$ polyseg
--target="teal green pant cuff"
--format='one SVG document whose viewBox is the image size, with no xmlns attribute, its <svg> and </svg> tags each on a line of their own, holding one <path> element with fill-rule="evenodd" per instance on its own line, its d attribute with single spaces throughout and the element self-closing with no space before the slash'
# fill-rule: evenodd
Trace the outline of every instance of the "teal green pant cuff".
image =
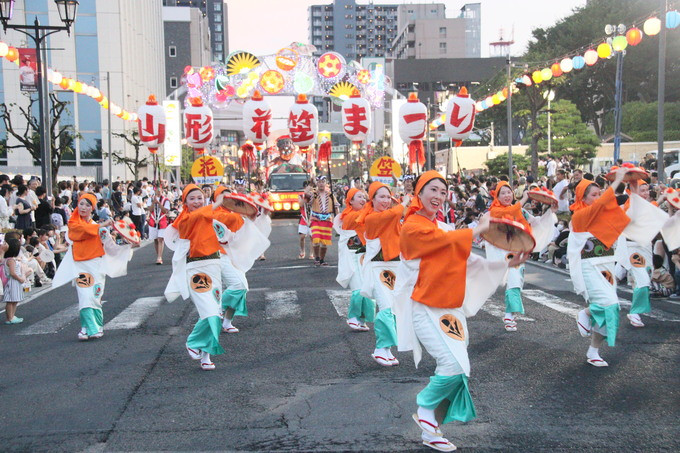
<svg viewBox="0 0 680 453">
<path fill-rule="evenodd" d="M 632 305 L 630 311 L 631 314 L 651 313 L 650 294 L 650 290 L 648 286 L 644 286 L 646 287 L 634 288 L 633 292 Z"/>
<path fill-rule="evenodd" d="M 219 343 L 219 336 L 221 331 L 222 323 L 220 316 L 210 316 L 210 317 L 199 320 L 187 340 L 187 346 L 193 349 L 198 349 L 213 355 L 223 354 L 225 352 Z"/>
<path fill-rule="evenodd" d="M 80 310 L 79 315 L 82 328 L 86 329 L 88 336 L 93 335 L 99 332 L 103 329 L 103 313 L 101 309 L 89 308 L 85 308 Z"/>
<path fill-rule="evenodd" d="M 609 346 L 615 346 L 615 342 L 619 324 L 619 304 L 614 304 L 604 307 L 591 303 L 589 307 L 590 309 L 592 322 L 600 327 L 605 327 L 607 333 L 606 338 Z"/>
<path fill-rule="evenodd" d="M 246 298 L 247 290 L 244 289 L 240 290 L 225 290 L 222 295 L 221 304 L 223 312 L 228 308 L 234 309 L 234 316 L 247 316 L 248 314 L 246 303 Z"/>
<path fill-rule="evenodd" d="M 465 373 L 453 376 L 447 376 L 435 375 L 430 378 L 430 382 L 417 396 L 417 405 L 426 409 L 435 410 L 443 401 L 448 400 L 449 405 L 444 418 L 443 423 L 448 423 L 454 420 L 465 422 L 472 420 L 476 417 L 476 411 L 469 390 L 468 383 L 468 379 Z"/>
<path fill-rule="evenodd" d="M 521 288 L 511 288 L 505 290 L 505 313 L 519 313 L 524 314 L 524 309 L 521 296 Z"/>
<path fill-rule="evenodd" d="M 375 322 L 375 315 L 376 305 L 374 301 L 361 295 L 359 290 L 354 290 L 351 296 L 348 311 L 348 318 L 356 318 L 364 322 Z"/>
<path fill-rule="evenodd" d="M 376 348 L 388 348 L 397 345 L 396 323 L 396 319 L 391 309 L 386 309 L 379 312 L 375 318 L 374 329 L 376 337 Z"/>
</svg>

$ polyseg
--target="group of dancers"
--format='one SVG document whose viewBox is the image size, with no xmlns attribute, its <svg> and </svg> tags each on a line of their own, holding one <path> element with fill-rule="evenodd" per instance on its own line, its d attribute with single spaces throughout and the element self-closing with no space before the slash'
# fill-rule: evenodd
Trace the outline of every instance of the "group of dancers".
<svg viewBox="0 0 680 453">
<path fill-rule="evenodd" d="M 322 222 L 330 222 L 339 236 L 337 282 L 351 289 L 346 323 L 353 331 L 366 332 L 372 322 L 376 345 L 370 357 L 383 368 L 400 365 L 392 350 L 412 351 L 416 368 L 421 360 L 423 347 L 436 361 L 436 369 L 427 386 L 416 396 L 417 409 L 413 416 L 425 445 L 442 452 L 457 449 L 443 434 L 440 425 L 456 420 L 466 422 L 477 416 L 469 390 L 470 361 L 467 352 L 470 336 L 467 319 L 473 317 L 499 286 L 506 285 L 504 329 L 517 332 L 516 313 L 524 313 L 521 295 L 524 277 L 524 263 L 531 253 L 548 245 L 556 218 L 553 205 L 540 217 L 532 217 L 521 208 L 525 200 L 516 201 L 506 181 L 498 183 L 491 208 L 473 229 L 456 229 L 436 219 L 448 196 L 446 179 L 435 171 L 426 171 L 413 181 L 413 191 L 396 200 L 387 185 L 374 181 L 366 192 L 354 188 L 347 192 L 343 211 L 334 217 L 333 200 L 324 200 L 317 209 L 332 211 Z M 268 247 L 271 225 L 267 210 L 260 208 L 248 215 L 225 209 L 224 199 L 235 195 L 220 186 L 208 201 L 200 187 L 190 183 L 182 192 L 182 211 L 166 232 L 165 241 L 173 253 L 173 272 L 164 293 L 169 302 L 181 296 L 195 303 L 199 319 L 186 341 L 186 352 L 205 370 L 216 369 L 210 356 L 225 353 L 220 344 L 220 334 L 240 331 L 232 323 L 235 316 L 247 316 L 246 295 L 249 287 L 245 274 Z M 624 166 L 615 171 L 612 185 L 604 190 L 594 182 L 583 179 L 576 188 L 568 250 L 571 277 L 576 293 L 584 297 L 589 306 L 578 314 L 577 325 L 580 335 L 592 337 L 586 356 L 587 363 L 596 367 L 608 366 L 598 352 L 605 339 L 614 347 L 618 325 L 619 307 L 616 291 L 615 266 L 617 259 L 636 280 L 631 315 L 649 312 L 649 277 L 642 271 L 650 259 L 649 244 L 660 231 L 668 241 L 677 241 L 678 215 L 670 216 L 646 199 L 643 181 L 629 182 L 630 198 L 625 207 L 617 205 L 615 191 L 629 171 Z M 80 340 L 103 336 L 101 302 L 106 276 L 124 275 L 131 253 L 130 246 L 115 246 L 107 230 L 108 223 L 96 224 L 90 215 L 97 200 L 85 193 L 69 223 L 69 240 L 73 245 L 54 279 L 56 286 L 72 280 L 77 288 L 81 321 Z M 535 249 L 510 253 L 486 242 L 486 259 L 472 252 L 473 241 L 488 232 L 494 219 L 506 219 L 520 224 L 535 239 Z M 324 260 L 320 242 L 314 256 Z"/>
</svg>

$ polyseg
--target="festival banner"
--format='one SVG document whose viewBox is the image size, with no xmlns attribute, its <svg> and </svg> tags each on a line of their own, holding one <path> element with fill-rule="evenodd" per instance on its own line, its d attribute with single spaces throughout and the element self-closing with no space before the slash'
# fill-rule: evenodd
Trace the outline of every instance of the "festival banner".
<svg viewBox="0 0 680 453">
<path fill-rule="evenodd" d="M 176 167 L 181 165 L 181 142 L 180 103 L 176 100 L 163 101 L 163 105 L 166 117 L 164 151 L 164 164 L 167 166 L 172 166 Z"/>
<path fill-rule="evenodd" d="M 381 182 L 388 185 L 394 186 L 395 182 L 395 178 L 398 179 L 401 177 L 402 171 L 401 167 L 397 161 L 390 157 L 386 156 L 382 156 L 374 161 L 370 167 L 369 174 L 372 180 Z"/>
<path fill-rule="evenodd" d="M 19 69 L 20 91 L 26 91 L 33 92 L 37 91 L 37 85 L 38 81 L 37 74 L 37 66 L 36 49 L 32 48 L 18 48 L 20 65 Z"/>
</svg>

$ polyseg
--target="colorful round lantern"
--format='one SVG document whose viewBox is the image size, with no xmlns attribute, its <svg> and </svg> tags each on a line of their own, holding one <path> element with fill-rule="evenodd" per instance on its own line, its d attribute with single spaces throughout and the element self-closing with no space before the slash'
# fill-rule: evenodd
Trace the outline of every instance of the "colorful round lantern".
<svg viewBox="0 0 680 453">
<path fill-rule="evenodd" d="M 9 46 L 5 43 L 4 42 L 0 42 L 0 58 L 4 57 L 7 55 L 9 50 Z"/>
<path fill-rule="evenodd" d="M 299 54 L 294 49 L 288 48 L 283 48 L 277 52 L 275 59 L 276 64 L 279 69 L 286 71 L 290 71 L 296 67 L 299 61 Z"/>
<path fill-rule="evenodd" d="M 314 79 L 310 76 L 303 72 L 299 71 L 295 73 L 293 85 L 295 92 L 299 94 L 306 94 L 310 92 L 314 87 Z"/>
<path fill-rule="evenodd" d="M 166 119 L 165 112 L 162 106 L 159 106 L 154 95 L 150 95 L 146 103 L 139 108 L 137 115 L 137 122 L 140 141 L 146 146 L 152 154 L 156 154 L 158 147 L 165 141 Z"/>
<path fill-rule="evenodd" d="M 493 105 L 499 105 L 501 102 L 501 100 L 498 94 L 497 93 L 493 95 L 492 96 L 492 101 Z"/>
<path fill-rule="evenodd" d="M 5 57 L 8 61 L 13 62 L 17 60 L 19 56 L 18 50 L 14 47 L 10 46 L 7 53 Z"/>
<path fill-rule="evenodd" d="M 313 104 L 309 103 L 306 94 L 299 94 L 295 103 L 290 108 L 288 120 L 288 127 L 292 141 L 302 149 L 306 149 L 316 142 L 318 131 L 318 110 Z"/>
<path fill-rule="evenodd" d="M 551 67 L 552 76 L 555 77 L 559 77 L 563 75 L 563 71 L 561 67 L 560 63 L 554 63 Z"/>
<path fill-rule="evenodd" d="M 344 71 L 345 64 L 346 64 L 343 56 L 335 52 L 328 52 L 321 55 L 317 63 L 317 72 L 323 77 L 329 79 L 335 78 L 341 76 Z"/>
<path fill-rule="evenodd" d="M 598 45 L 597 50 L 597 56 L 602 59 L 605 59 L 611 56 L 612 52 L 612 48 L 609 44 L 605 42 Z"/>
<path fill-rule="evenodd" d="M 423 142 L 427 128 L 427 108 L 418 98 L 417 93 L 410 93 L 407 102 L 400 107 L 399 112 L 399 123 L 398 128 L 401 139 L 408 145 L 409 153 L 409 164 L 413 170 L 414 165 L 421 166 L 425 163 L 425 158 Z"/>
<path fill-rule="evenodd" d="M 201 98 L 196 97 L 190 99 L 190 105 L 184 110 L 184 127 L 186 142 L 195 149 L 198 154 L 203 154 L 204 150 L 213 140 L 213 114 L 210 108 L 204 105 Z"/>
<path fill-rule="evenodd" d="M 568 73 L 572 71 L 573 69 L 573 62 L 571 58 L 564 58 L 560 63 L 560 67 L 563 73 Z"/>
<path fill-rule="evenodd" d="M 245 138 L 251 141 L 257 145 L 264 143 L 269 135 L 270 131 L 272 114 L 270 106 L 263 98 L 260 92 L 255 90 L 251 99 L 247 100 L 243 106 L 243 130 Z"/>
<path fill-rule="evenodd" d="M 650 36 L 656 35 L 660 32 L 661 28 L 661 20 L 655 17 L 653 17 L 646 20 L 643 25 L 643 29 L 644 33 Z"/>
<path fill-rule="evenodd" d="M 462 87 L 458 94 L 450 99 L 447 104 L 446 113 L 445 130 L 450 139 L 456 143 L 456 146 L 460 145 L 470 134 L 474 126 L 475 116 L 476 112 L 475 105 L 475 101 L 471 99 L 465 87 Z"/>
<path fill-rule="evenodd" d="M 285 85 L 285 81 L 283 75 L 279 72 L 275 70 L 266 70 L 262 75 L 260 79 L 260 85 L 264 91 L 270 94 L 276 94 L 283 90 Z"/>
<path fill-rule="evenodd" d="M 612 46 L 613 50 L 618 52 L 622 51 L 626 49 L 628 45 L 628 42 L 625 36 L 621 35 L 620 36 L 616 36 L 612 41 Z"/>
<path fill-rule="evenodd" d="M 541 70 L 541 76 L 543 80 L 543 81 L 547 81 L 551 79 L 553 76 L 553 74 L 550 68 L 545 68 Z"/>
<path fill-rule="evenodd" d="M 592 66 L 596 63 L 598 59 L 598 52 L 592 49 L 589 49 L 589 50 L 585 52 L 584 57 L 585 62 L 588 66 Z"/>
<path fill-rule="evenodd" d="M 528 75 L 524 75 L 522 78 L 522 83 L 527 86 L 531 86 L 532 84 L 532 79 Z"/>
<path fill-rule="evenodd" d="M 537 70 L 532 73 L 532 79 L 534 83 L 539 84 L 543 81 L 543 79 L 541 71 Z"/>
<path fill-rule="evenodd" d="M 361 143 L 365 141 L 370 130 L 371 122 L 371 113 L 369 101 L 361 97 L 356 93 L 351 97 L 344 101 L 341 108 L 342 115 L 342 126 L 345 136 L 354 143 Z"/>
<path fill-rule="evenodd" d="M 578 70 L 582 69 L 585 65 L 585 61 L 584 57 L 580 56 L 575 56 L 572 60 L 572 64 L 574 69 Z"/>
<path fill-rule="evenodd" d="M 370 71 L 366 69 L 361 69 L 357 74 L 357 80 L 362 84 L 368 84 L 371 80 L 371 76 Z"/>
<path fill-rule="evenodd" d="M 642 38 L 642 33 L 640 29 L 636 28 L 632 28 L 626 32 L 626 39 L 629 45 L 634 46 L 638 45 L 641 42 Z"/>
<path fill-rule="evenodd" d="M 672 11 L 668 11 L 666 14 L 666 27 L 669 29 L 673 29 L 677 28 L 680 24 L 680 14 L 678 11 L 674 10 Z"/>
<path fill-rule="evenodd" d="M 494 97 L 490 96 L 486 98 L 484 102 L 486 102 L 487 106 L 490 107 L 494 105 L 493 98 Z"/>
</svg>

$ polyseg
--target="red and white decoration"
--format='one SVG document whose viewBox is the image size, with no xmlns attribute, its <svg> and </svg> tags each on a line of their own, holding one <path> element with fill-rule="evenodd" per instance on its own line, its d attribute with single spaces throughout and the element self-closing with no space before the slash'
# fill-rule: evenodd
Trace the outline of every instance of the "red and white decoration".
<svg viewBox="0 0 680 453">
<path fill-rule="evenodd" d="M 473 130 L 476 111 L 475 106 L 475 101 L 471 99 L 466 88 L 462 87 L 457 95 L 450 99 L 447 105 L 446 111 L 445 130 L 450 139 L 454 142 L 455 146 L 460 146 L 463 140 L 467 138 Z"/>
<path fill-rule="evenodd" d="M 299 94 L 297 98 L 296 103 L 291 106 L 288 119 L 288 127 L 292 141 L 296 145 L 300 147 L 300 151 L 307 152 L 309 147 L 315 142 L 318 132 L 318 110 L 314 105 L 309 103 L 305 94 Z"/>
<path fill-rule="evenodd" d="M 342 112 L 342 125 L 345 136 L 355 144 L 360 144 L 366 141 L 367 136 L 370 130 L 371 122 L 371 116 L 370 105 L 367 99 L 361 98 L 359 94 L 355 93 L 348 99 L 344 101 L 341 108 Z"/>
<path fill-rule="evenodd" d="M 158 104 L 154 95 L 150 95 L 145 105 L 141 106 L 138 111 L 138 117 L 137 121 L 138 127 L 138 131 L 141 142 L 146 146 L 152 154 L 156 154 L 159 146 L 163 144 L 165 140 L 166 122 L 166 118 L 164 108 Z"/>
<path fill-rule="evenodd" d="M 399 134 L 402 140 L 408 144 L 409 152 L 409 165 L 412 172 L 417 168 L 425 164 L 425 158 L 423 142 L 427 128 L 427 108 L 423 103 L 418 100 L 417 93 L 409 93 L 408 103 L 401 105 L 399 112 Z"/>
<path fill-rule="evenodd" d="M 204 105 L 201 98 L 192 98 L 190 102 L 191 105 L 185 109 L 184 116 L 184 126 L 185 136 L 187 143 L 194 148 L 199 155 L 204 153 L 205 148 L 207 148 L 213 139 L 213 114 L 210 108 Z"/>
<path fill-rule="evenodd" d="M 255 90 L 251 99 L 245 102 L 243 106 L 243 128 L 244 134 L 247 140 L 251 140 L 256 146 L 262 145 L 267 139 L 270 133 L 272 113 L 270 106 L 263 98 L 259 91 Z"/>
</svg>

